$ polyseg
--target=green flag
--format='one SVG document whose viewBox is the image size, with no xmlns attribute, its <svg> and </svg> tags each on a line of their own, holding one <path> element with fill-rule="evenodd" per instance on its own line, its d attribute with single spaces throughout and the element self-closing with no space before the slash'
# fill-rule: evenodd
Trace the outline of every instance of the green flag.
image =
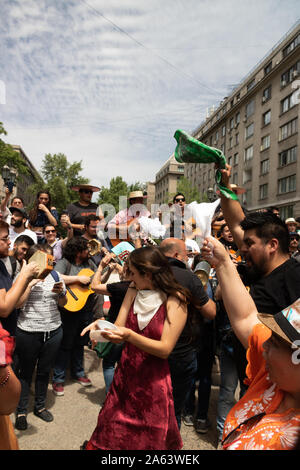
<svg viewBox="0 0 300 470">
<path fill-rule="evenodd" d="M 221 173 L 219 169 L 226 169 L 226 158 L 222 151 L 213 147 L 208 146 L 181 130 L 177 130 L 174 135 L 177 142 L 177 144 L 174 155 L 176 160 L 181 163 L 214 163 L 218 165 L 215 177 L 217 185 L 220 191 L 225 197 L 238 200 L 237 195 L 232 191 L 221 184 Z"/>
</svg>

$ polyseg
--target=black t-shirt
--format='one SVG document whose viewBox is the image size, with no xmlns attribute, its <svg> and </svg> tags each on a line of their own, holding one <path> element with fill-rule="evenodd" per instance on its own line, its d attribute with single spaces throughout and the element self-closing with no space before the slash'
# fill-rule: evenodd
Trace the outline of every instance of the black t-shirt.
<svg viewBox="0 0 300 470">
<path fill-rule="evenodd" d="M 300 297 L 300 263 L 291 258 L 275 269 L 267 276 L 260 279 L 250 286 L 250 294 L 254 301 L 257 309 L 261 313 L 275 314 L 290 305 Z"/>
<path fill-rule="evenodd" d="M 1 322 L 4 329 L 9 332 L 11 336 L 15 336 L 17 321 L 18 311 L 17 309 L 13 309 L 9 315 L 5 318 L 1 316 Z M 0 259 L 0 289 L 5 289 L 6 293 L 12 286 L 12 279 L 7 270 L 3 262 Z"/>
<path fill-rule="evenodd" d="M 203 306 L 210 300 L 199 278 L 194 273 L 187 269 L 184 263 L 174 258 L 168 258 L 168 260 L 175 278 L 181 286 L 188 289 L 191 293 L 192 298 L 190 303 L 188 306 L 188 311 L 189 315 L 192 315 L 192 309 L 196 307 L 192 305 Z M 190 352 L 195 350 L 195 345 L 191 340 L 191 326 L 188 320 L 170 356 L 170 358 L 181 355 L 185 356 Z M 200 330 L 203 326 L 203 318 L 200 312 L 197 312 L 197 317 L 199 317 L 199 324 L 197 321 L 199 328 L 199 333 L 200 335 Z"/>
<path fill-rule="evenodd" d="M 66 209 L 70 218 L 71 223 L 74 224 L 84 224 L 85 222 L 85 217 L 92 214 L 96 214 L 98 206 L 96 203 L 91 203 L 87 206 L 83 206 L 78 202 L 74 202 L 76 203 L 69 204 Z M 78 236 L 82 235 L 83 231 L 78 230 L 74 229 L 74 236 Z"/>
<path fill-rule="evenodd" d="M 108 314 L 108 319 L 111 323 L 115 322 L 124 299 L 131 281 L 119 281 L 121 282 L 111 283 L 106 285 L 108 291 L 110 295 L 110 308 Z"/>
</svg>

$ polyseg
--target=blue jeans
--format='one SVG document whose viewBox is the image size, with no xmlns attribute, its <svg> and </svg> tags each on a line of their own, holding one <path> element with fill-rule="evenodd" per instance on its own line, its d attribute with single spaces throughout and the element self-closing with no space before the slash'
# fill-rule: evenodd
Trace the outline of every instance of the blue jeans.
<svg viewBox="0 0 300 470">
<path fill-rule="evenodd" d="M 197 369 L 197 355 L 196 350 L 188 353 L 185 357 L 179 356 L 181 357 L 171 356 L 168 360 L 169 364 L 172 383 L 175 414 L 179 430 L 181 426 L 181 417 L 184 407 L 187 396 L 191 388 Z"/>
<path fill-rule="evenodd" d="M 107 393 L 111 384 L 113 380 L 115 370 L 115 366 L 119 361 L 120 360 L 124 344 L 113 344 L 109 354 L 104 358 L 103 359 L 103 364 L 102 362 L 104 379 L 106 387 L 106 393 Z"/>
<path fill-rule="evenodd" d="M 224 342 L 221 343 L 220 358 L 220 367 L 221 379 L 218 402 L 217 413 L 217 428 L 219 441 L 221 440 L 225 421 L 229 412 L 236 402 L 235 397 L 235 392 L 239 381 L 239 377 L 236 363 L 234 360 L 234 355 L 233 346 Z M 244 384 L 240 382 L 240 399 L 243 395 L 247 388 Z"/>
</svg>

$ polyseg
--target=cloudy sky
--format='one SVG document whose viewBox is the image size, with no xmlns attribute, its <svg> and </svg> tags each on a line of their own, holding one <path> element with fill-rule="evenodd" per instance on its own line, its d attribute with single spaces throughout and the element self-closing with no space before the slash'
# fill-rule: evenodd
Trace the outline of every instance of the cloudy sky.
<svg viewBox="0 0 300 470">
<path fill-rule="evenodd" d="M 299 18 L 299 0 L 78 0 L 0 0 L 0 84 L 2 88 L 0 99 L 0 119 L 8 133 L 5 142 L 20 145 L 38 170 L 45 153 L 64 153 L 70 162 L 82 160 L 84 176 L 93 184 L 108 186 L 111 177 L 122 176 L 127 183 L 153 181 L 156 173 L 173 152 L 176 145 L 173 135 L 177 128 L 191 133 L 205 118 L 207 108 L 218 104 L 230 91 L 294 24 Z"/>
</svg>

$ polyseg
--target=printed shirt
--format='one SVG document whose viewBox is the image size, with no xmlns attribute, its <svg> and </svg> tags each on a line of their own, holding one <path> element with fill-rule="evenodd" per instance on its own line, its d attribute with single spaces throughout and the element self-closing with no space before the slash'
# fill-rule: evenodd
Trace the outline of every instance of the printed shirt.
<svg viewBox="0 0 300 470">
<path fill-rule="evenodd" d="M 276 385 L 270 381 L 265 365 L 265 361 L 262 356 L 262 345 L 270 336 L 270 330 L 262 324 L 256 324 L 249 339 L 249 347 L 247 351 L 247 355 L 248 363 L 246 371 L 247 378 L 245 382 L 249 387 L 246 393 L 230 411 L 227 417 L 224 428 L 222 445 L 224 450 L 292 450 L 295 446 L 299 437 L 300 427 L 300 409 L 291 409 L 287 410 L 283 413 L 275 413 L 283 398 L 284 394 Z"/>
</svg>

